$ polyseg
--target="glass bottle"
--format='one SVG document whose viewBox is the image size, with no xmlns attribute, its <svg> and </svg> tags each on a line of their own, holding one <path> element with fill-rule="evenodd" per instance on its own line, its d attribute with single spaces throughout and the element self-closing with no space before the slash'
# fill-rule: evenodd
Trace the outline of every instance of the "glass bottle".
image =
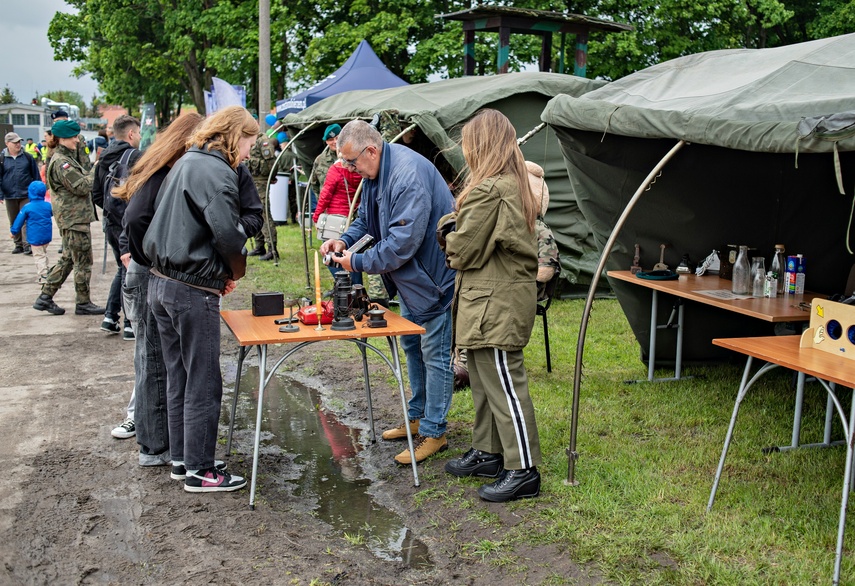
<svg viewBox="0 0 855 586">
<path fill-rule="evenodd" d="M 776 244 L 774 256 L 772 257 L 771 270 L 777 280 L 777 293 L 779 296 L 783 295 L 783 291 L 785 284 L 786 261 L 785 248 L 783 244 Z"/>
<path fill-rule="evenodd" d="M 751 274 L 753 275 L 752 280 L 752 295 L 755 297 L 764 297 L 764 288 L 766 272 L 765 271 L 765 262 L 763 257 L 754 257 L 752 260 Z"/>
<path fill-rule="evenodd" d="M 751 269 L 749 265 L 748 254 L 748 249 L 747 245 L 740 245 L 738 254 L 732 270 L 732 293 L 739 295 L 745 295 L 749 294 L 751 287 Z"/>
</svg>

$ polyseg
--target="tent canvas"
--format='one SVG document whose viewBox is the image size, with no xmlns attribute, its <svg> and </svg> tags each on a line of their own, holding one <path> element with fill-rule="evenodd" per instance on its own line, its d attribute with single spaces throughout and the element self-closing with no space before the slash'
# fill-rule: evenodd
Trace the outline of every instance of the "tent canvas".
<svg viewBox="0 0 855 586">
<path fill-rule="evenodd" d="M 636 73 L 580 97 L 560 96 L 550 101 L 541 118 L 557 131 L 574 195 L 601 249 L 634 192 L 658 161 L 680 139 L 688 141 L 634 207 L 615 242 L 606 269 L 629 269 L 637 242 L 641 247 L 641 265 L 649 269 L 659 259 L 660 243 L 668 243 L 664 261 L 674 269 L 685 252 L 697 263 L 714 249 L 724 251 L 727 244 L 748 244 L 753 254 L 770 258 L 776 243 L 784 243 L 788 254 L 805 254 L 808 290 L 841 294 L 854 259 L 846 243 L 852 210 L 855 161 L 855 132 L 817 133 L 798 139 L 801 119 L 855 111 L 855 34 L 772 49 L 716 51 L 675 59 Z M 727 356 L 709 342 L 712 337 L 773 334 L 772 324 L 690 303 L 685 307 L 684 360 L 708 360 Z M 650 325 L 650 292 L 630 284 L 611 282 L 645 357 Z M 657 357 L 674 357 L 674 332 L 658 335 Z M 845 196 L 839 191 L 835 160 L 839 160 Z M 668 299 L 660 299 L 659 315 L 669 315 Z"/>
<path fill-rule="evenodd" d="M 524 72 L 490 76 L 457 78 L 382 90 L 348 92 L 331 97 L 299 113 L 287 115 L 283 120 L 289 136 L 297 136 L 292 147 L 306 169 L 310 168 L 315 157 L 323 148 L 322 133 L 325 125 L 333 122 L 344 123 L 355 118 L 371 120 L 374 115 L 383 112 L 394 112 L 404 126 L 416 123 L 421 132 L 441 153 L 456 174 L 465 164 L 457 142 L 461 125 L 480 108 L 489 107 L 500 110 L 511 120 L 521 137 L 540 123 L 540 114 L 550 98 L 560 94 L 577 96 L 601 86 L 604 82 L 555 73 Z M 587 289 L 598 257 L 591 234 L 574 200 L 569 195 L 571 191 L 557 139 L 551 130 L 547 129 L 534 135 L 522 148 L 524 156 L 544 167 L 551 198 L 550 208 L 545 218 L 555 233 L 562 259 L 562 275 L 569 283 Z"/>
<path fill-rule="evenodd" d="M 279 119 L 287 114 L 297 112 L 327 97 L 346 91 L 365 89 L 379 89 L 409 85 L 389 70 L 377 56 L 366 40 L 362 40 L 347 60 L 339 69 L 308 89 L 286 99 L 277 101 L 276 106 L 276 115 Z"/>
</svg>

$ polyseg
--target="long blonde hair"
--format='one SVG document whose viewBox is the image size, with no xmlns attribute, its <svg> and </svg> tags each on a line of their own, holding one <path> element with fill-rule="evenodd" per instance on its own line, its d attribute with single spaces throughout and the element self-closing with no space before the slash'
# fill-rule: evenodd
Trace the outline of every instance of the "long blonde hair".
<svg viewBox="0 0 855 586">
<path fill-rule="evenodd" d="M 524 157 L 517 144 L 516 130 L 505 115 L 495 109 L 481 109 L 462 127 L 462 151 L 470 171 L 462 191 L 457 200 L 457 207 L 460 208 L 470 192 L 488 178 L 499 175 L 509 175 L 514 178 L 519 190 L 524 218 L 530 231 L 533 231 L 538 207 L 530 187 Z"/>
<path fill-rule="evenodd" d="M 112 195 L 127 202 L 156 172 L 165 166 L 175 162 L 186 150 L 186 142 L 194 131 L 205 118 L 199 114 L 191 111 L 180 116 L 175 120 L 163 131 L 158 134 L 155 141 L 143 154 L 133 167 L 127 181 L 113 190 Z"/>
<path fill-rule="evenodd" d="M 230 106 L 218 111 L 201 124 L 187 142 L 187 147 L 207 148 L 209 150 L 217 150 L 223 153 L 231 166 L 236 169 L 241 162 L 239 148 L 240 139 L 246 137 L 257 137 L 259 130 L 259 124 L 246 109 L 240 106 Z"/>
</svg>

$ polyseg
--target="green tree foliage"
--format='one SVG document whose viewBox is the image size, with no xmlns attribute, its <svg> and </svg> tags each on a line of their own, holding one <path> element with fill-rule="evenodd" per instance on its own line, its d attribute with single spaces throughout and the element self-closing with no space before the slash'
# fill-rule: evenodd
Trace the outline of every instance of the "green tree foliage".
<svg viewBox="0 0 855 586">
<path fill-rule="evenodd" d="M 7 84 L 0 93 L 0 104 L 12 104 L 17 102 L 15 95 Z"/>
</svg>

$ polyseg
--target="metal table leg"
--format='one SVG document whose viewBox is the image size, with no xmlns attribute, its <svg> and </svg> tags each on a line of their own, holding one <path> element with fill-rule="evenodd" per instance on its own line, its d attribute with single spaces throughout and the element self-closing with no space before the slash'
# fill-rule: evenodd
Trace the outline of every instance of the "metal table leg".
<svg viewBox="0 0 855 586">
<path fill-rule="evenodd" d="M 231 455 L 231 449 L 238 397 L 240 386 L 243 362 L 248 352 L 250 347 L 241 346 L 239 348 L 239 352 L 234 390 L 229 427 L 226 454 Z"/>
<path fill-rule="evenodd" d="M 376 438 L 373 414 L 372 399 L 369 374 L 367 358 L 367 351 L 364 345 L 358 344 L 360 350 L 362 355 L 363 370 L 364 384 L 366 393 L 369 425 L 369 440 L 372 444 L 376 442 Z"/>
<path fill-rule="evenodd" d="M 259 392 L 253 454 L 252 477 L 250 483 L 250 509 L 254 511 L 254 505 L 258 464 L 261 427 L 263 408 L 263 397 L 266 384 L 266 364 L 268 347 L 266 344 L 259 346 Z"/>
<path fill-rule="evenodd" d="M 409 424 L 408 408 L 405 393 L 403 381 L 403 372 L 400 361 L 397 338 L 393 336 L 387 337 L 391 350 L 393 358 L 394 370 L 398 383 L 404 419 L 404 427 L 406 431 L 408 446 L 410 451 L 412 468 L 414 479 L 414 486 L 420 486 L 418 475 L 415 452 L 412 435 Z"/>
</svg>

